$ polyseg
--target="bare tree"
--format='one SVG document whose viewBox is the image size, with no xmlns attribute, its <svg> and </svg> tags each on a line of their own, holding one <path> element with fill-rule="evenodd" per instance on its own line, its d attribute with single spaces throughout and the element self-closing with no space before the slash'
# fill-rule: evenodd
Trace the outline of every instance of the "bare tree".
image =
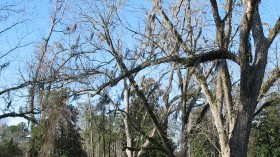
<svg viewBox="0 0 280 157">
<path fill-rule="evenodd" d="M 142 8 L 134 15 L 141 14 L 137 24 L 129 21 L 131 17 L 126 17 L 129 2 L 117 1 L 97 1 L 69 2 L 60 13 L 70 15 L 68 19 L 63 16 L 53 17 L 53 24 L 59 24 L 51 29 L 50 36 L 55 32 L 58 38 L 51 44 L 48 36 L 41 52 L 49 54 L 39 56 L 39 65 L 32 80 L 11 88 L 3 90 L 0 94 L 31 85 L 31 95 L 34 95 L 35 90 L 41 83 L 48 84 L 55 88 L 68 87 L 72 96 L 77 98 L 81 95 L 86 94 L 114 105 L 117 111 L 123 114 L 126 139 L 125 151 L 128 156 L 141 156 L 149 146 L 154 145 L 161 146 L 161 151 L 168 156 L 175 156 L 177 149 L 171 138 L 169 121 L 172 117 L 181 116 L 180 143 L 180 156 L 187 156 L 189 140 L 189 136 L 210 108 L 218 135 L 221 156 L 235 156 L 242 157 L 246 155 L 253 116 L 273 101 L 267 100 L 266 94 L 280 77 L 279 67 L 274 68 L 272 74 L 263 82 L 268 59 L 268 52 L 280 28 L 280 17 L 271 29 L 264 30 L 260 16 L 261 1 L 246 0 L 242 5 L 237 1 L 228 0 L 219 3 L 215 0 L 206 1 L 188 0 L 181 0 L 168 3 L 163 1 L 156 0 L 151 2 L 151 8 Z M 131 121 L 133 114 L 130 110 L 131 106 L 132 94 L 134 94 L 152 123 L 148 132 L 139 131 L 144 139 L 139 150 L 134 149 L 132 130 L 136 128 Z M 161 114 L 154 108 L 149 96 L 141 86 L 141 78 L 147 78 L 151 77 L 164 88 L 162 94 L 158 95 L 160 99 Z M 192 110 L 201 107 L 198 119 L 191 120 Z M 238 67 L 238 72 L 232 74 L 233 66 Z M 160 143 L 153 141 L 154 137 L 159 137 Z M 123 103 L 124 109 L 118 105 Z M 264 32 L 269 32 L 266 37 Z M 44 75 L 46 71 L 50 72 Z M 242 17 L 238 17 L 241 13 Z"/>
<path fill-rule="evenodd" d="M 186 124 L 188 124 L 189 114 L 199 95 L 202 90 L 210 107 L 218 134 L 220 147 L 222 156 L 246 156 L 252 119 L 257 105 L 263 103 L 264 95 L 278 78 L 277 74 L 263 82 L 264 75 L 267 62 L 268 50 L 279 31 L 279 17 L 274 26 L 269 30 L 269 36 L 265 37 L 259 13 L 260 2 L 252 1 L 246 1 L 242 7 L 238 6 L 239 2 L 228 0 L 224 3 L 219 4 L 214 0 L 204 1 L 211 6 L 211 10 L 203 9 L 205 5 L 201 2 L 188 0 L 175 2 L 170 4 L 159 1 L 152 1 L 152 8 L 147 15 L 147 21 L 144 25 L 146 30 L 133 28 L 121 18 L 121 8 L 125 6 L 124 3 L 115 1 L 109 2 L 102 1 L 94 3 L 85 2 L 78 12 L 80 19 L 65 31 L 74 31 L 78 34 L 68 50 L 80 60 L 78 65 L 86 72 L 93 71 L 86 76 L 99 76 L 100 80 L 95 80 L 99 87 L 89 89 L 84 91 L 94 91 L 93 95 L 99 94 L 104 89 L 118 84 L 118 82 L 126 78 L 137 95 L 150 118 L 163 145 L 163 151 L 169 156 L 174 156 L 174 149 L 164 129 L 164 120 L 157 116 L 143 91 L 140 87 L 137 79 L 141 73 L 147 69 L 162 67 L 170 68 L 170 82 L 167 86 L 165 98 L 166 109 L 170 110 L 168 101 L 171 94 L 169 90 L 176 80 L 172 79 L 174 70 L 178 72 L 178 80 L 182 94 L 180 101 L 182 112 L 182 153 L 185 157 L 187 153 L 187 137 Z M 240 69 L 239 89 L 233 92 L 232 87 L 233 83 L 228 60 L 234 62 Z M 136 48 L 128 48 L 125 36 L 121 36 L 123 29 L 129 32 L 128 35 L 134 36 L 133 40 L 139 42 Z M 195 77 L 197 84 L 193 99 L 187 107 L 188 92 L 192 86 L 187 83 Z M 210 29 L 216 30 L 216 36 L 207 38 L 204 32 L 208 25 L 215 24 Z M 237 9 L 243 14 L 236 28 L 233 21 Z M 208 13 L 213 13 L 213 22 L 208 23 L 202 19 L 209 18 Z M 180 72 L 181 68 L 187 68 L 186 72 Z M 255 42 L 252 48 L 250 37 Z M 232 98 L 239 94 L 238 101 Z M 213 62 L 212 66 L 207 66 L 209 61 Z M 174 6 L 170 10 L 165 6 Z M 274 73 L 278 73 L 277 67 Z M 84 64 L 87 59 L 87 66 Z M 169 115 L 169 111 L 164 114 Z"/>
<path fill-rule="evenodd" d="M 250 132 L 252 119 L 257 105 L 262 95 L 262 91 L 265 87 L 263 81 L 264 74 L 267 61 L 268 49 L 279 31 L 279 17 L 273 28 L 269 32 L 268 37 L 265 37 L 263 31 L 259 13 L 259 2 L 251 1 L 247 1 L 243 6 L 245 11 L 238 28 L 240 35 L 238 52 L 235 53 L 239 55 L 236 63 L 240 66 L 240 100 L 235 104 L 234 104 L 232 92 L 232 85 L 228 67 L 226 60 L 222 59 L 216 60 L 217 71 L 216 86 L 214 91 L 212 91 L 207 83 L 205 76 L 201 75 L 201 71 L 199 67 L 197 67 L 196 78 L 202 89 L 209 103 L 217 130 L 218 130 L 222 156 L 247 156 L 247 148 Z M 225 4 L 225 14 L 223 18 L 221 18 L 217 2 L 214 0 L 210 1 L 212 8 L 216 31 L 216 41 L 215 41 L 217 49 L 230 51 L 231 49 L 230 44 L 235 35 L 232 31 L 232 19 L 233 9 L 235 2 L 228 0 Z M 179 35 L 172 23 L 161 6 L 158 6 L 158 11 L 167 22 L 169 25 L 171 30 L 181 44 L 183 48 L 187 48 L 182 40 L 182 36 Z M 269 84 L 269 88 L 279 77 L 275 76 L 268 80 Z M 251 33 L 252 31 L 252 37 L 254 40 L 254 50 L 252 49 L 250 39 Z M 278 67 L 274 70 L 277 71 Z M 273 78 L 274 81 L 270 82 Z"/>
<path fill-rule="evenodd" d="M 179 64 L 183 63 L 186 67 L 195 66 L 196 68 L 195 76 L 203 91 L 210 106 L 216 127 L 219 134 L 219 141 L 221 148 L 221 152 L 222 156 L 246 156 L 251 124 L 254 113 L 262 92 L 265 92 L 264 85 L 262 88 L 264 74 L 267 61 L 268 50 L 279 30 L 279 19 L 269 32 L 268 38 L 264 36 L 259 13 L 259 2 L 252 1 L 248 1 L 244 4 L 244 13 L 239 26 L 236 31 L 240 37 L 239 42 L 239 47 L 235 53 L 229 46 L 235 37 L 236 33 L 232 32 L 232 15 L 235 2 L 228 0 L 225 4 L 225 16 L 221 19 L 217 3 L 215 0 L 209 2 L 211 3 L 216 32 L 215 46 L 209 51 L 202 51 L 202 54 L 198 54 L 199 50 L 196 45 L 187 45 L 187 43 L 169 18 L 160 2 L 155 2 L 150 17 L 154 20 L 158 20 L 157 13 L 161 18 L 161 23 L 163 29 L 166 24 L 175 41 L 183 51 L 187 53 L 187 57 L 183 59 L 177 56 L 170 56 L 148 61 L 130 71 L 125 64 L 118 48 L 118 43 L 114 43 L 112 32 L 110 30 L 110 25 L 108 19 L 100 15 L 100 18 L 103 19 L 103 24 L 99 27 L 101 34 L 109 47 L 108 52 L 113 56 L 121 70 L 123 77 L 127 77 L 132 84 L 151 118 L 164 145 L 164 148 L 169 156 L 174 156 L 173 151 L 166 137 L 163 132 L 162 128 L 158 119 L 150 108 L 147 99 L 136 83 L 135 78 L 132 74 L 152 65 L 167 62 L 173 61 Z M 240 88 L 239 90 L 240 100 L 234 104 L 232 92 L 232 84 L 226 59 L 229 59 L 235 62 L 240 68 Z M 207 78 L 201 71 L 202 67 L 196 64 L 208 61 L 213 61 L 216 60 L 217 77 L 215 78 L 216 86 L 213 91 L 208 85 Z M 251 47 L 250 35 L 251 30 L 255 46 L 254 51 Z M 122 78 L 117 78 L 110 81 L 110 83 L 114 83 Z M 198 38 L 193 37 L 189 39 L 194 41 L 200 39 L 198 35 Z M 151 46 L 158 46 L 159 50 L 164 50 L 155 43 Z M 269 78 L 270 87 L 276 79 L 271 82 Z M 105 85 L 101 89 L 107 86 Z"/>
</svg>

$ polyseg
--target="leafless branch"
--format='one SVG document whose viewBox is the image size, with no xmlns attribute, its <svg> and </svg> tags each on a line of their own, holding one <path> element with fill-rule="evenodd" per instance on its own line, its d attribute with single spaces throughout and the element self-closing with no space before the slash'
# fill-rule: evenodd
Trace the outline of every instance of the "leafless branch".
<svg viewBox="0 0 280 157">
<path fill-rule="evenodd" d="M 9 113 L 5 113 L 1 115 L 0 114 L 0 119 L 1 119 L 9 117 L 20 117 L 24 118 L 29 121 L 33 121 L 31 122 L 37 123 L 37 120 L 28 116 L 28 114 L 38 114 L 41 112 L 37 112 L 30 111 L 26 112 L 20 113 L 13 112 Z"/>
<path fill-rule="evenodd" d="M 266 93 L 273 85 L 278 79 L 279 81 L 280 75 L 280 68 L 278 67 L 276 67 L 271 73 L 271 74 L 268 79 L 269 80 L 267 80 L 262 84 L 259 96 L 259 99 L 263 98 L 263 97 Z"/>
<path fill-rule="evenodd" d="M 164 57 L 153 61 L 149 61 L 142 64 L 131 70 L 126 72 L 120 76 L 100 86 L 95 92 L 92 96 L 96 95 L 97 94 L 106 87 L 111 85 L 112 86 L 116 84 L 121 80 L 125 78 L 150 66 L 156 65 L 168 62 L 173 62 L 178 63 L 185 67 L 185 68 L 194 66 L 195 65 L 198 63 L 204 63 L 210 61 L 212 61 L 218 59 L 229 59 L 233 61 L 238 64 L 239 64 L 239 60 L 238 60 L 237 56 L 232 53 L 225 50 L 219 50 L 217 51 L 209 51 L 209 52 L 198 55 L 196 57 L 192 58 L 182 58 L 175 56 Z"/>
<path fill-rule="evenodd" d="M 277 35 L 280 31 L 280 18 L 279 16 L 273 28 L 271 29 L 273 30 L 270 30 L 268 38 L 268 42 L 270 46 Z"/>
</svg>

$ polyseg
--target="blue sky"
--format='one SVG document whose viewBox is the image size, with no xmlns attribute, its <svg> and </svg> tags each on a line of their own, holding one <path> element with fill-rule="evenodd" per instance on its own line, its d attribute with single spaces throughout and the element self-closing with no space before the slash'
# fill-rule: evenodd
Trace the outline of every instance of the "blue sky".
<svg viewBox="0 0 280 157">
<path fill-rule="evenodd" d="M 13 43 L 16 43 L 19 39 L 16 37 L 21 36 L 26 36 L 23 41 L 23 44 L 34 43 L 41 43 L 43 38 L 48 32 L 50 24 L 50 20 L 52 5 L 50 0 L 22 0 L 29 2 L 22 5 L 27 8 L 27 12 L 25 17 L 21 17 L 28 19 L 26 23 L 12 30 L 5 36 L 0 36 L 0 41 L 2 41 L 2 48 L 7 50 L 11 47 L 13 47 Z M 11 61 L 10 67 L 2 72 L 1 73 L 0 77 L 2 81 L 0 85 L 2 88 L 2 84 L 7 84 L 12 85 L 18 83 L 19 73 L 18 69 L 25 70 L 27 62 L 31 60 L 35 50 L 34 48 L 34 44 L 24 47 L 13 52 L 7 57 L 3 60 L 0 61 L 1 64 L 4 61 Z M 272 26 L 280 15 L 280 0 L 262 0 L 261 9 L 260 14 L 261 12 L 262 20 Z M 128 17 L 128 19 L 134 20 L 138 17 L 131 16 L 130 12 L 134 11 L 133 8 L 129 8 L 122 14 Z M 22 121 L 22 118 L 9 118 L 9 124 L 16 124 Z M 150 4 L 146 0 L 142 1 L 142 4 L 135 0 L 129 3 L 137 3 L 138 6 L 143 5 Z M 21 105 L 22 103 L 26 103 L 26 99 L 19 99 L 16 104 Z M 138 25 L 136 21 L 129 22 L 136 25 Z M 5 1 L 1 1 L 1 3 L 10 2 L 7 0 Z M 139 15 L 139 18 L 146 18 Z M 6 25 L 2 25 L 1 28 Z M 24 33 L 28 32 L 27 35 Z M 4 24 L 9 24 L 8 22 Z"/>
</svg>

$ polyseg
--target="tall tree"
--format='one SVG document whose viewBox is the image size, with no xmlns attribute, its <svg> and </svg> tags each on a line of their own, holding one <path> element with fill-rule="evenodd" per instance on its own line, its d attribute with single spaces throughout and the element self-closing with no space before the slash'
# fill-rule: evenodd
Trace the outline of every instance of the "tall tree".
<svg viewBox="0 0 280 157">
<path fill-rule="evenodd" d="M 216 0 L 210 0 L 216 31 L 215 48 L 216 52 L 211 55 L 213 61 L 218 59 L 216 62 L 217 76 L 215 80 L 216 84 L 214 90 L 210 88 L 205 77 L 201 72 L 201 66 L 197 65 L 195 76 L 203 91 L 209 104 L 214 120 L 215 125 L 219 134 L 219 140 L 222 156 L 247 156 L 247 148 L 252 120 L 256 107 L 263 95 L 267 90 L 273 83 L 277 79 L 271 80 L 269 78 L 269 87 L 261 86 L 266 85 L 263 81 L 267 60 L 268 50 L 275 37 L 279 33 L 280 21 L 279 17 L 274 26 L 269 32 L 268 37 L 265 37 L 262 26 L 262 22 L 259 13 L 259 1 L 246 1 L 242 4 L 244 9 L 244 14 L 240 20 L 240 24 L 237 30 L 239 33 L 239 46 L 236 53 L 238 56 L 231 58 L 227 58 L 235 62 L 240 68 L 240 79 L 239 100 L 236 102 L 233 101 L 232 88 L 231 89 L 232 84 L 227 61 L 223 58 L 218 58 L 219 53 L 227 56 L 229 52 L 230 54 L 232 49 L 229 45 L 235 35 L 232 31 L 233 23 L 232 25 L 233 12 L 236 2 L 229 0 L 224 3 L 224 17 L 222 17 Z M 174 27 L 173 22 L 168 16 L 163 4 L 159 1 L 155 1 L 152 13 L 157 12 L 170 29 L 170 31 L 175 37 L 183 50 L 188 52 L 189 59 L 198 54 L 196 45 L 187 46 L 187 41 L 183 41 L 183 35 Z M 251 46 L 251 36 L 254 41 L 254 50 Z M 201 59 L 197 59 L 196 62 L 201 63 L 203 56 Z M 188 5 L 193 5 L 192 3 L 188 3 Z M 192 41 L 192 37 L 188 40 Z M 274 70 L 277 71 L 278 67 Z"/>
<path fill-rule="evenodd" d="M 152 6 L 147 17 L 147 23 L 144 24 L 146 31 L 134 29 L 134 28 L 121 19 L 121 8 L 124 7 L 124 3 L 101 1 L 97 4 L 86 3 L 87 7 L 82 9 L 80 13 L 85 20 L 85 27 L 89 26 L 94 29 L 88 29 L 90 36 L 84 39 L 91 44 L 94 53 L 106 53 L 106 62 L 119 68 L 118 77 L 113 77 L 111 69 L 106 71 L 104 77 L 110 80 L 93 91 L 99 92 L 110 85 L 115 85 L 122 79 L 127 78 L 152 121 L 162 142 L 165 153 L 169 156 L 174 156 L 174 150 L 165 133 L 164 128 L 160 119 L 152 108 L 145 93 L 140 87 L 137 79 L 139 75 L 147 69 L 163 63 L 176 63 L 176 69 L 194 67 L 192 74 L 201 88 L 210 107 L 218 134 L 220 147 L 222 156 L 246 156 L 252 120 L 257 105 L 261 105 L 265 100 L 264 95 L 278 78 L 280 76 L 272 76 L 265 82 L 263 82 L 268 56 L 268 50 L 279 31 L 280 23 L 280 18 L 278 18 L 275 25 L 269 29 L 267 37 L 265 37 L 259 12 L 260 5 L 260 1 L 247 0 L 240 6 L 239 2 L 228 0 L 219 4 L 216 0 L 202 1 L 211 4 L 211 11 L 204 8 L 204 4 L 196 1 L 185 0 L 172 3 L 166 3 L 162 1 L 152 1 Z M 232 80 L 235 76 L 230 74 L 229 62 L 226 60 L 231 60 L 240 70 L 238 83 L 240 87 L 234 92 L 232 88 L 234 84 Z M 128 46 L 124 36 L 120 35 L 121 28 L 125 29 L 133 36 L 139 36 L 134 38 L 136 42 L 140 41 L 137 48 L 133 49 Z M 207 26 L 208 24 L 212 27 L 208 28 L 216 31 L 215 36 L 206 37 Z M 236 10 L 243 14 L 241 19 L 237 18 L 239 24 L 236 28 L 234 18 Z M 214 71 L 208 66 L 201 65 L 207 61 L 211 61 L 215 63 Z M 210 12 L 213 16 L 212 22 L 206 23 Z M 213 79 L 208 79 L 208 71 L 212 72 Z M 279 69 L 275 68 L 274 73 L 279 74 Z M 215 86 L 210 86 L 210 81 L 214 82 Z M 204 10 L 201 12 L 197 11 L 193 8 Z M 100 63 L 104 63 L 104 60 L 93 63 Z M 237 94 L 239 99 L 233 99 Z M 181 9 L 187 6 L 188 9 Z M 130 55 L 132 50 L 134 55 Z M 184 114 L 187 110 L 182 110 Z"/>
<path fill-rule="evenodd" d="M 116 111 L 124 114 L 125 133 L 128 147 L 134 146 L 130 118 L 140 110 L 131 107 L 132 93 L 136 98 L 141 112 L 147 113 L 149 120 L 141 122 L 154 124 L 149 128 L 150 136 L 145 133 L 140 135 L 150 140 L 143 142 L 153 146 L 159 144 L 149 137 L 158 137 L 162 151 L 168 156 L 176 156 L 173 142 L 170 142 L 171 133 L 167 131 L 171 129 L 170 118 L 181 116 L 180 121 L 180 155 L 187 156 L 188 151 L 189 135 L 201 120 L 209 107 L 217 133 L 221 155 L 225 157 L 232 156 L 242 157 L 247 155 L 248 145 L 252 121 L 255 114 L 274 101 L 268 100 L 266 96 L 280 76 L 280 71 L 277 65 L 270 74 L 264 79 L 267 66 L 269 49 L 279 32 L 280 24 L 279 15 L 275 24 L 267 29 L 263 27 L 263 23 L 272 23 L 261 19 L 260 10 L 263 2 L 255 0 L 238 1 L 228 0 L 224 1 L 208 0 L 199 1 L 195 0 L 181 0 L 169 2 L 155 0 L 147 2 L 152 4 L 147 7 L 137 10 L 133 9 L 134 13 L 128 14 L 127 10 L 131 9 L 130 1 L 66 1 L 55 1 L 59 4 L 56 8 L 59 12 L 52 17 L 53 24 L 48 38 L 46 38 L 41 52 L 39 65 L 31 80 L 13 88 L 4 89 L 0 94 L 31 85 L 30 92 L 30 108 L 34 108 L 34 103 L 36 92 L 49 92 L 52 88 L 69 87 L 71 95 L 76 98 L 84 94 L 88 94 L 96 99 L 100 98 L 100 104 L 112 104 Z M 157 83 L 166 85 L 163 94 L 157 95 L 163 108 L 161 114 L 158 113 L 145 89 L 141 87 L 141 80 L 144 76 L 153 78 Z M 202 108 L 197 120 L 190 120 L 192 111 L 198 106 Z M 106 126 L 101 127 L 103 146 L 106 141 Z M 102 115 L 100 121 L 106 121 L 105 108 L 102 108 Z M 55 42 L 49 38 L 54 32 L 56 36 Z M 41 90 L 42 85 L 48 84 L 50 88 Z M 133 152 L 126 148 L 127 155 L 132 156 Z M 124 102 L 125 110 L 121 109 Z"/>
</svg>

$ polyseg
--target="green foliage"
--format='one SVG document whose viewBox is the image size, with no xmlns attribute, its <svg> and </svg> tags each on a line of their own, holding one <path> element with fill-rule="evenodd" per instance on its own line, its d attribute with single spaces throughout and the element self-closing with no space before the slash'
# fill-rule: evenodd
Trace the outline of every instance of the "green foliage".
<svg viewBox="0 0 280 157">
<path fill-rule="evenodd" d="M 280 130 L 280 118 L 279 120 L 280 112 L 280 107 L 275 105 L 269 107 L 258 116 L 258 120 L 255 125 L 253 129 L 254 147 L 254 155 L 252 156 L 261 157 L 279 157 L 280 155 L 280 136 L 279 138 Z"/>
<path fill-rule="evenodd" d="M 152 121 L 150 117 L 149 117 L 145 108 L 142 101 L 140 100 L 136 94 L 137 93 L 131 93 L 131 98 L 130 115 L 129 119 L 133 126 L 131 132 L 133 140 L 134 138 L 133 144 L 132 144 L 134 148 L 139 149 L 141 148 L 141 145 L 148 139 L 142 137 L 142 134 L 149 135 L 154 126 Z M 149 101 L 150 107 L 159 118 L 161 118 L 162 112 L 161 110 L 163 109 L 159 102 L 160 97 L 164 94 L 160 87 L 160 84 L 157 82 L 152 78 L 148 78 L 146 79 L 144 78 L 141 83 L 140 87 L 146 96 L 147 100 Z M 160 157 L 165 156 L 165 154 L 162 150 L 163 144 L 157 133 L 153 138 L 153 142 L 157 143 L 156 144 L 156 145 L 152 143 L 147 147 L 154 148 L 152 149 L 148 149 L 144 152 L 143 157 Z M 164 122 L 163 126 L 166 135 L 167 137 L 167 124 L 165 123 Z M 173 147 L 176 144 L 172 143 Z"/>
<path fill-rule="evenodd" d="M 29 149 L 29 153 L 30 157 L 37 157 L 39 154 L 40 149 L 41 149 L 44 144 L 46 133 L 47 135 L 47 130 L 45 126 L 43 125 L 36 125 L 38 126 L 33 126 L 31 130 L 31 137 L 29 141 L 30 148 Z"/>
<path fill-rule="evenodd" d="M 142 157 L 164 157 L 167 155 L 161 151 L 155 149 L 151 149 L 149 150 L 148 150 L 144 153 Z"/>
<path fill-rule="evenodd" d="M 14 125 L 10 126 L 5 125 L 1 126 L 0 141 L 0 155 L 1 157 L 20 156 L 24 153 L 24 150 L 26 150 L 26 145 L 27 141 L 26 138 L 28 134 L 29 133 L 27 128 L 26 123 L 19 123 L 18 125 Z"/>
<path fill-rule="evenodd" d="M 207 113 L 198 127 L 197 130 L 195 130 L 193 134 L 190 135 L 190 148 L 189 150 L 192 157 L 217 157 L 219 156 L 219 148 L 218 135 L 212 120 L 210 113 Z"/>
<path fill-rule="evenodd" d="M 27 136 L 29 132 L 25 122 L 24 124 L 23 122 L 16 125 L 7 126 L 3 126 L 2 125 L 3 129 L 1 129 L 0 138 L 3 139 L 9 139 L 13 138 L 13 139 L 15 142 L 24 141 L 26 140 L 26 136 Z"/>
<path fill-rule="evenodd" d="M 85 157 L 87 156 L 83 149 L 82 148 L 82 140 L 83 140 L 79 132 L 79 128 L 76 126 L 77 120 L 77 116 L 78 114 L 77 109 L 72 106 L 68 106 L 69 111 L 73 114 L 72 115 L 65 125 L 67 126 L 65 127 L 60 127 L 59 134 L 58 138 L 55 139 L 53 156 L 58 157 L 75 157 L 79 156 L 81 157 Z M 59 124 L 62 125 L 64 124 Z"/>
<path fill-rule="evenodd" d="M 163 144 L 160 139 L 159 136 L 155 136 L 157 137 L 154 137 L 154 141 L 158 143 L 158 145 L 155 145 L 152 143 L 147 147 L 152 149 L 145 149 L 147 150 L 143 153 L 143 157 L 166 157 L 166 155 L 163 151 L 162 147 L 161 147 Z M 174 143 L 170 144 L 174 146 Z M 168 141 L 171 142 L 171 141 L 172 140 Z M 173 149 L 175 149 L 174 147 Z"/>
<path fill-rule="evenodd" d="M 85 104 L 83 104 L 82 111 L 82 121 L 86 123 L 84 123 L 84 128 L 82 133 L 83 137 L 85 140 L 85 147 L 88 155 L 91 156 L 105 156 L 103 155 L 108 156 L 113 154 L 117 154 L 116 149 L 120 150 L 120 146 L 122 135 L 121 129 L 122 119 L 120 115 L 121 114 L 114 113 L 116 114 L 108 114 L 104 111 L 106 111 L 106 106 L 98 107 L 95 108 L 92 104 L 88 103 Z M 99 151 L 94 151 L 97 150 Z"/>
<path fill-rule="evenodd" d="M 0 156 L 3 157 L 17 157 L 22 156 L 22 151 L 19 147 L 18 144 L 13 141 L 13 139 L 7 140 L 6 139 L 2 141 L 0 147 Z"/>
<path fill-rule="evenodd" d="M 76 117 L 72 117 L 71 116 L 72 120 L 70 118 L 66 125 L 66 126 L 59 127 L 59 129 L 53 143 L 54 147 L 52 154 L 49 156 L 56 157 L 73 157 L 80 156 L 82 157 L 87 156 L 86 155 L 82 148 L 82 139 L 79 132 L 79 128 L 76 126 Z M 33 128 L 31 133 L 32 137 L 30 140 L 30 146 L 34 146 L 29 149 L 30 156 L 39 156 L 40 152 L 47 141 L 46 139 L 48 134 L 48 129 L 46 123 L 41 123 L 41 124 Z M 72 109 L 69 111 L 74 112 Z M 74 107 L 70 107 L 68 108 L 72 108 Z M 65 124 L 61 124 L 59 125 L 63 125 Z"/>
</svg>

